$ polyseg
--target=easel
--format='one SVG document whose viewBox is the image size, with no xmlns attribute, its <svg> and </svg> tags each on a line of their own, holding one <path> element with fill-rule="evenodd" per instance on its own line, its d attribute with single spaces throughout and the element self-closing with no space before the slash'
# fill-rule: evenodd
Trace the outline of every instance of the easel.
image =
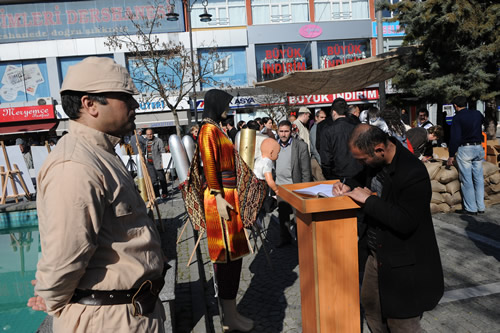
<svg viewBox="0 0 500 333">
<path fill-rule="evenodd" d="M 155 200 L 155 196 L 154 189 L 145 161 L 139 142 L 138 136 L 136 131 L 134 129 L 134 133 L 136 140 L 136 144 L 139 157 L 140 161 L 140 167 L 142 168 L 146 190 L 146 194 L 148 199 L 147 208 L 152 208 L 153 206 L 157 213 L 158 217 L 158 223 L 162 231 L 165 231 L 162 221 L 160 211 L 158 206 Z"/>
<path fill-rule="evenodd" d="M 0 141 L 7 168 L 6 172 L 4 166 L 0 166 L 0 175 L 2 187 L 2 194 L 0 204 L 5 204 L 7 198 L 14 198 L 17 204 L 19 201 L 19 197 L 25 196 L 29 200 L 31 200 L 31 195 L 28 190 L 17 164 L 14 164 L 14 170 L 12 170 L 6 149 L 4 142 Z M 14 178 L 16 175 L 19 180 L 20 184 L 24 191 L 24 194 L 19 194 L 17 190 L 16 181 Z M 7 184 L 10 179 L 13 195 L 7 195 Z"/>
</svg>

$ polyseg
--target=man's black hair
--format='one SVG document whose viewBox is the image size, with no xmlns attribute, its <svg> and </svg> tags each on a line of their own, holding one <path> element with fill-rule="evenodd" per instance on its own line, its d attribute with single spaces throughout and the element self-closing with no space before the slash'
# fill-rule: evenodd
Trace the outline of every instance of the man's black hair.
<svg viewBox="0 0 500 333">
<path fill-rule="evenodd" d="M 234 127 L 234 119 L 231 115 L 231 117 L 227 117 L 227 118 L 223 120 L 223 124 L 225 125 L 229 124 L 232 127 Z"/>
<path fill-rule="evenodd" d="M 61 93 L 61 103 L 64 111 L 70 119 L 75 120 L 80 117 L 80 109 L 82 108 L 81 99 L 84 95 L 87 95 L 89 99 L 102 105 L 107 105 L 108 103 L 106 97 L 102 94 L 95 94 L 83 92 L 75 91 L 68 90 Z"/>
<path fill-rule="evenodd" d="M 458 107 L 462 108 L 467 106 L 467 98 L 464 96 L 455 96 L 451 102 L 451 103 L 458 106 Z"/>
<path fill-rule="evenodd" d="M 350 137 L 349 144 L 357 148 L 361 151 L 371 156 L 374 156 L 374 150 L 375 146 L 381 143 L 387 146 L 389 135 L 382 130 L 376 126 L 368 125 L 369 129 L 360 133 L 357 130 L 357 128 L 355 128 Z M 362 124 L 358 126 L 367 126 L 366 124 Z"/>
<path fill-rule="evenodd" d="M 422 108 L 418 110 L 418 114 L 423 113 L 425 113 L 426 117 L 429 117 L 429 111 L 427 109 L 423 108 Z"/>
<path fill-rule="evenodd" d="M 252 129 L 258 131 L 260 130 L 260 126 L 255 120 L 251 120 L 247 122 L 247 128 Z"/>
<path fill-rule="evenodd" d="M 331 107 L 331 111 L 335 110 L 337 114 L 340 115 L 346 115 L 348 111 L 348 106 L 346 101 L 342 98 L 336 98 L 333 102 Z"/>
<path fill-rule="evenodd" d="M 262 123 L 262 119 L 259 117 L 255 118 L 254 117 L 254 121 L 255 121 L 260 125 L 264 124 Z"/>
<path fill-rule="evenodd" d="M 292 126 L 292 123 L 290 121 L 286 120 L 283 120 L 279 122 L 278 127 L 279 128 L 283 126 L 288 126 L 291 130 Z"/>
</svg>

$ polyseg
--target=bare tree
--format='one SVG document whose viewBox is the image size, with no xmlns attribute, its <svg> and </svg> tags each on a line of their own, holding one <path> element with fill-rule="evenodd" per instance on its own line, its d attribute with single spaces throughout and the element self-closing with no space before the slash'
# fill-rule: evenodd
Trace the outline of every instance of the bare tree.
<svg viewBox="0 0 500 333">
<path fill-rule="evenodd" d="M 267 116 L 274 120 L 274 122 L 278 123 L 282 120 L 286 120 L 296 105 L 289 104 L 288 95 L 285 93 L 273 90 L 268 88 L 266 92 L 259 95 L 255 98 L 257 103 L 262 107 Z"/>
<path fill-rule="evenodd" d="M 165 21 L 165 6 L 159 2 L 154 2 L 154 16 L 150 12 L 147 16 L 128 13 L 128 18 L 135 27 L 136 32 L 130 32 L 126 27 L 120 28 L 112 35 L 108 37 L 105 43 L 111 50 L 123 49 L 129 52 L 128 58 L 131 62 L 130 73 L 134 82 L 144 97 L 150 101 L 160 97 L 172 112 L 176 128 L 177 135 L 182 135 L 177 110 L 181 102 L 188 96 L 194 85 L 202 83 L 217 87 L 223 87 L 222 83 L 216 81 L 213 77 L 213 69 L 219 58 L 216 47 L 205 47 L 210 50 L 204 53 L 203 58 L 199 54 L 195 59 L 194 64 L 191 60 L 191 50 L 186 48 L 181 42 L 168 41 L 165 35 L 161 36 L 154 31 Z"/>
</svg>

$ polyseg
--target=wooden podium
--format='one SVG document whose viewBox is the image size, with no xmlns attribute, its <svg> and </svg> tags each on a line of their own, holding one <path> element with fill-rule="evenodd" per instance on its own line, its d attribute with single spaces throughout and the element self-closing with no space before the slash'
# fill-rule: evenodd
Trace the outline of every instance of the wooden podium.
<svg viewBox="0 0 500 333">
<path fill-rule="evenodd" d="M 302 323 L 303 332 L 307 333 L 318 332 L 326 333 L 337 332 L 360 332 L 360 314 L 359 291 L 357 237 L 357 224 L 356 211 L 359 206 L 350 198 L 346 196 L 327 198 L 318 198 L 299 194 L 291 191 L 316 185 L 322 183 L 334 183 L 339 180 L 283 185 L 279 186 L 279 197 L 296 209 L 297 232 L 298 238 Z"/>
</svg>

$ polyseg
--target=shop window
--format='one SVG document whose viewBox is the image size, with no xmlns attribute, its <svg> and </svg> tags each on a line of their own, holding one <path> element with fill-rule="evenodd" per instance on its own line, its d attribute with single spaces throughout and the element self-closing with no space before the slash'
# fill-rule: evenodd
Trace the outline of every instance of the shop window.
<svg viewBox="0 0 500 333">
<path fill-rule="evenodd" d="M 189 65 L 186 65 L 181 57 L 159 58 L 143 58 L 129 57 L 127 60 L 128 69 L 134 83 L 139 91 L 144 94 L 157 94 L 157 86 L 150 72 L 157 71 L 157 75 L 163 85 L 168 90 L 178 90 L 182 83 L 182 77 L 189 74 Z"/>
<path fill-rule="evenodd" d="M 248 85 L 247 79 L 246 58 L 245 48 L 241 47 L 242 48 L 228 48 L 206 49 L 199 49 L 198 51 L 200 58 L 200 72 L 204 75 L 204 79 L 201 85 L 202 90 L 219 87 L 222 83 L 223 88 L 234 87 L 240 87 Z"/>
<path fill-rule="evenodd" d="M 349 20 L 364 19 L 369 19 L 369 0 L 319 0 L 315 2 L 315 20 L 319 22 L 322 21 Z"/>
<path fill-rule="evenodd" d="M 197 28 L 219 26 L 244 26 L 247 24 L 246 17 L 246 13 L 245 0 L 209 0 L 206 8 L 208 13 L 212 15 L 211 22 L 200 22 L 199 15 L 204 13 L 204 7 L 201 2 L 197 2 L 192 5 L 191 22 L 192 28 Z"/>
<path fill-rule="evenodd" d="M 302 0 L 251 0 L 252 10 L 252 14 L 253 24 L 257 25 L 260 24 L 277 24 L 284 23 L 309 22 L 309 2 Z"/>
<path fill-rule="evenodd" d="M 0 63 L 0 76 L 1 80 L 0 87 L 0 103 L 8 103 L 34 101 L 41 97 L 49 97 L 50 95 L 46 62 L 43 60 L 28 60 L 26 61 L 20 61 L 4 62 Z"/>
<path fill-rule="evenodd" d="M 290 43 L 286 44 L 278 44 L 256 45 L 255 49 L 256 53 L 257 79 L 259 82 L 278 78 L 283 76 L 292 72 L 306 70 L 312 68 L 312 64 L 310 43 Z"/>
<path fill-rule="evenodd" d="M 386 18 L 393 18 L 396 13 L 397 12 L 387 10 L 383 10 L 382 12 L 382 16 Z M 399 2 L 399 0 L 384 0 L 387 2 L 391 4 L 395 4 Z"/>
<path fill-rule="evenodd" d="M 344 40 L 342 41 L 338 41 L 318 42 L 318 52 L 319 68 L 328 68 L 337 66 L 343 64 L 358 61 L 371 56 L 369 40 Z"/>
</svg>

